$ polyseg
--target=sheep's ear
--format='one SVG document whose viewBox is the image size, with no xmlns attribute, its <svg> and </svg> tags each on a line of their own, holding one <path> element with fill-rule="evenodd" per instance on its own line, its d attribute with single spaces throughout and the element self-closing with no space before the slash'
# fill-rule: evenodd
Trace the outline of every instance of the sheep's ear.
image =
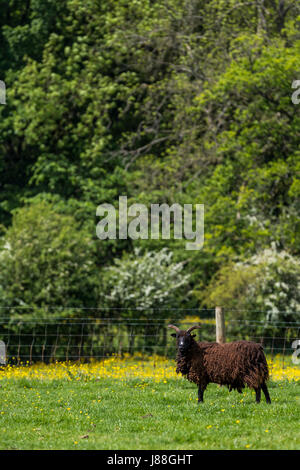
<svg viewBox="0 0 300 470">
<path fill-rule="evenodd" d="M 176 337 L 176 334 L 174 333 L 170 335 L 173 337 Z"/>
</svg>

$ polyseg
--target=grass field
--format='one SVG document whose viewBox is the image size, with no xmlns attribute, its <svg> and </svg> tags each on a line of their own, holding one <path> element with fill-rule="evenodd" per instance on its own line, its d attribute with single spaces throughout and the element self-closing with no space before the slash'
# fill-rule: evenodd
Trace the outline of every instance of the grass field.
<svg viewBox="0 0 300 470">
<path fill-rule="evenodd" d="M 278 379 L 279 368 L 274 367 L 274 374 L 269 384 L 272 405 L 265 404 L 264 397 L 259 405 L 255 403 L 254 392 L 248 389 L 241 395 L 236 392 L 229 393 L 227 388 L 211 384 L 205 393 L 203 405 L 196 402 L 197 387 L 174 374 L 174 362 L 169 363 L 157 361 L 146 364 L 131 360 L 123 361 L 109 360 L 105 363 L 78 366 L 74 365 L 39 365 L 31 367 L 11 368 L 1 373 L 0 388 L 0 420 L 1 426 L 0 449 L 148 449 L 152 450 L 207 449 L 300 449 L 300 431 L 299 366 L 282 380 Z"/>
</svg>

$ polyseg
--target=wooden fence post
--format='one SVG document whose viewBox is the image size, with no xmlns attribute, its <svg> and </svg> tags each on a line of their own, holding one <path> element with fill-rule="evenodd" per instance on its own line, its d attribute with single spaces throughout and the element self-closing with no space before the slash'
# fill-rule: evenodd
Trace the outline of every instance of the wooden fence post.
<svg viewBox="0 0 300 470">
<path fill-rule="evenodd" d="M 225 343 L 226 339 L 225 338 L 225 322 L 224 313 L 221 307 L 216 307 L 215 309 L 216 329 L 216 342 L 221 344 Z"/>
</svg>

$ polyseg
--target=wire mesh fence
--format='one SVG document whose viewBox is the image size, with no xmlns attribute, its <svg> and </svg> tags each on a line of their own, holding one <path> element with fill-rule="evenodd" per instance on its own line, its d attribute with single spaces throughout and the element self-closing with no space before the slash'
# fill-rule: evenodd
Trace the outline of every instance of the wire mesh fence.
<svg viewBox="0 0 300 470">
<path fill-rule="evenodd" d="M 138 352 L 143 357 L 157 355 L 174 359 L 176 352 L 175 340 L 171 337 L 167 324 L 174 323 L 182 329 L 186 329 L 193 324 L 200 324 L 201 329 L 196 332 L 198 341 L 216 341 L 216 327 L 214 315 L 214 309 L 202 311 L 189 311 L 178 309 L 168 310 L 156 309 L 146 309 L 105 311 L 102 309 L 84 310 L 86 316 L 82 316 L 82 310 L 77 311 L 77 316 L 58 316 L 55 312 L 42 318 L 35 318 L 33 314 L 28 312 L 12 316 L 2 315 L 0 319 L 0 340 L 5 344 L 6 352 L 6 362 L 13 364 L 31 364 L 37 362 L 48 363 L 58 361 L 89 361 L 93 359 L 99 360 L 114 356 L 133 355 Z M 280 353 L 283 367 L 287 361 L 287 356 L 291 357 L 294 351 L 293 342 L 300 338 L 300 324 L 296 322 L 279 322 L 227 319 L 225 323 L 227 342 L 243 339 L 257 342 L 262 344 L 266 353 L 271 359 Z"/>
</svg>

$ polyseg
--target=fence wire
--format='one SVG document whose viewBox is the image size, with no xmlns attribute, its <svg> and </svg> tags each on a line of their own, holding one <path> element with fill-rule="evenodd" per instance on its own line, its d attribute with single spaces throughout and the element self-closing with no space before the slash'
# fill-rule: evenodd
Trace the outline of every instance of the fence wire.
<svg viewBox="0 0 300 470">
<path fill-rule="evenodd" d="M 81 316 L 69 318 L 53 316 L 42 319 L 33 318 L 29 315 L 20 315 L 11 317 L 5 316 L 0 317 L 0 340 L 6 345 L 6 357 L 7 363 L 16 364 L 32 364 L 36 362 L 50 363 L 57 361 L 78 361 L 87 362 L 93 359 L 100 360 L 114 356 L 124 357 L 126 354 L 133 355 L 138 352 L 143 357 L 157 355 L 169 358 L 174 358 L 176 353 L 175 342 L 167 326 L 170 322 L 177 325 L 183 330 L 196 323 L 200 325 L 201 329 L 195 331 L 197 341 L 216 341 L 216 328 L 213 309 L 202 311 L 198 310 L 181 313 L 181 309 L 168 309 L 168 319 L 162 317 L 162 308 L 155 311 L 143 311 L 143 317 L 126 318 L 126 313 L 122 316 L 107 316 L 98 318 Z M 280 353 L 283 369 L 294 351 L 291 343 L 300 338 L 300 324 L 296 322 L 276 322 L 241 320 L 225 320 L 227 342 L 243 339 L 257 342 L 263 345 L 266 355 L 272 359 Z M 119 313 L 124 313 L 124 309 L 120 309 Z"/>
</svg>

